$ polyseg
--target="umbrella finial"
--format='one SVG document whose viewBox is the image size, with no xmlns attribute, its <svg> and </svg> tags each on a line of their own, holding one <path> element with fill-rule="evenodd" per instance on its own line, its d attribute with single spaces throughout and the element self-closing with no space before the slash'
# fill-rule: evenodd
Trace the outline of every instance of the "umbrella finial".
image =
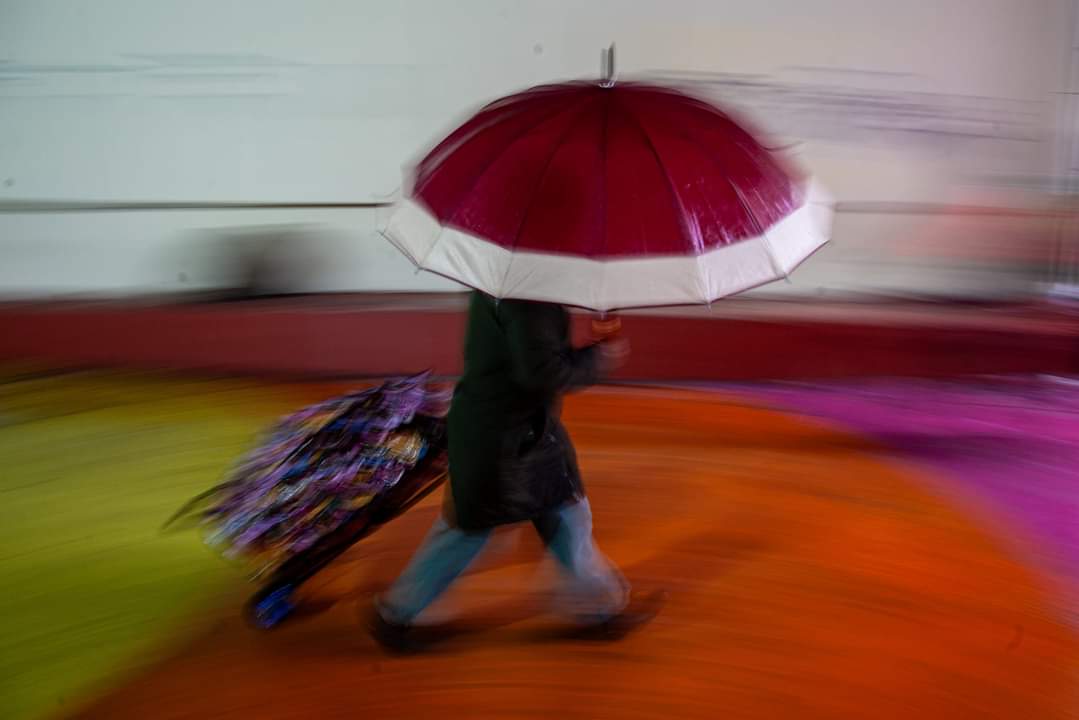
<svg viewBox="0 0 1079 720">
<path fill-rule="evenodd" d="M 615 83 L 615 45 L 612 43 L 609 47 L 601 51 L 601 73 L 602 77 L 600 85 L 606 88 L 612 87 Z"/>
</svg>

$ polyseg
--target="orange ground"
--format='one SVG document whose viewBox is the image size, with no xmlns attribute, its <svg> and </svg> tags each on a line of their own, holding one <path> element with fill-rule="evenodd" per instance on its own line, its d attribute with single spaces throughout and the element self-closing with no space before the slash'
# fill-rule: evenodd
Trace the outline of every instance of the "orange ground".
<svg viewBox="0 0 1079 720">
<path fill-rule="evenodd" d="M 484 559 L 432 613 L 434 617 L 457 616 L 462 635 L 433 654 L 409 659 L 382 656 L 357 625 L 356 610 L 402 566 L 437 510 L 432 499 L 357 547 L 309 585 L 310 615 L 269 634 L 247 629 L 239 615 L 239 604 L 205 610 L 167 660 L 91 704 L 76 717 L 91 718 L 571 718 L 1069 718 L 1079 712 L 1079 641 L 1053 617 L 1037 578 L 1005 554 L 989 528 L 981 528 L 926 493 L 911 474 L 876 461 L 861 440 L 713 395 L 660 391 L 597 390 L 571 399 L 566 411 L 591 491 L 599 542 L 641 588 L 666 587 L 671 601 L 655 624 L 617 645 L 596 645 L 558 640 L 556 619 L 542 613 L 546 570 L 538 544 L 525 528 L 501 533 Z"/>
</svg>

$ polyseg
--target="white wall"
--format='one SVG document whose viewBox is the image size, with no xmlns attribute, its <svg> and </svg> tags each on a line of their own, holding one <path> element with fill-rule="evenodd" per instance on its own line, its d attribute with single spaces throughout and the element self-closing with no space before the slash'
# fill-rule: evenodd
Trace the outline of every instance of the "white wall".
<svg viewBox="0 0 1079 720">
<path fill-rule="evenodd" d="M 1070 0 L 792 0 L 544 1 L 502 0 L 368 2 L 336 0 L 0 0 L 0 202 L 24 199 L 195 202 L 363 202 L 389 199 L 399 185 L 401 167 L 475 105 L 526 85 L 597 74 L 601 46 L 617 41 L 620 71 L 695 82 L 696 89 L 748 107 L 774 132 L 802 142 L 796 150 L 842 201 L 985 201 L 987 177 L 1047 175 L 1054 163 L 1057 90 L 1064 87 L 1070 35 Z M 233 228 L 288 224 L 318 228 L 318 246 L 328 262 L 304 276 L 305 289 L 442 289 L 449 284 L 412 271 L 376 234 L 380 210 L 77 214 L 0 213 L 0 293 L 168 291 L 219 283 L 212 238 Z M 885 216 L 840 217 L 834 244 L 780 291 L 1000 286 L 999 269 L 933 266 L 913 274 L 893 249 L 910 235 L 936 231 L 935 219 Z M 1011 191 L 994 191 L 992 202 L 1026 201 Z"/>
</svg>

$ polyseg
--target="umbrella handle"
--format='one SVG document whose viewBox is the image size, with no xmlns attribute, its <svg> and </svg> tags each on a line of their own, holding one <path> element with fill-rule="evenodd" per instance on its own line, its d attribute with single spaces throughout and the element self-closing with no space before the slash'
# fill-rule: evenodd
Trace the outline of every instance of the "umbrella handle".
<svg viewBox="0 0 1079 720">
<path fill-rule="evenodd" d="M 592 332 L 593 338 L 596 342 L 600 342 L 614 338 L 621 334 L 622 326 L 620 316 L 606 313 L 592 319 Z"/>
</svg>

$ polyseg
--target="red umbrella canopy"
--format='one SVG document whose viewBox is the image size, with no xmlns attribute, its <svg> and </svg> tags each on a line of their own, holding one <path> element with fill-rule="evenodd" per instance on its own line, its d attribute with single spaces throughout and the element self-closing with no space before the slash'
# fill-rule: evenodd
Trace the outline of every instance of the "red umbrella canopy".
<svg viewBox="0 0 1079 720">
<path fill-rule="evenodd" d="M 809 184 L 725 113 L 706 102 L 673 89 L 638 83 L 604 84 L 579 82 L 537 87 L 490 104 L 445 138 L 417 166 L 409 198 L 400 205 L 385 234 L 420 266 L 497 296 L 553 301 L 600 310 L 643 306 L 707 302 L 782 277 L 827 240 L 829 208 Z"/>
</svg>

